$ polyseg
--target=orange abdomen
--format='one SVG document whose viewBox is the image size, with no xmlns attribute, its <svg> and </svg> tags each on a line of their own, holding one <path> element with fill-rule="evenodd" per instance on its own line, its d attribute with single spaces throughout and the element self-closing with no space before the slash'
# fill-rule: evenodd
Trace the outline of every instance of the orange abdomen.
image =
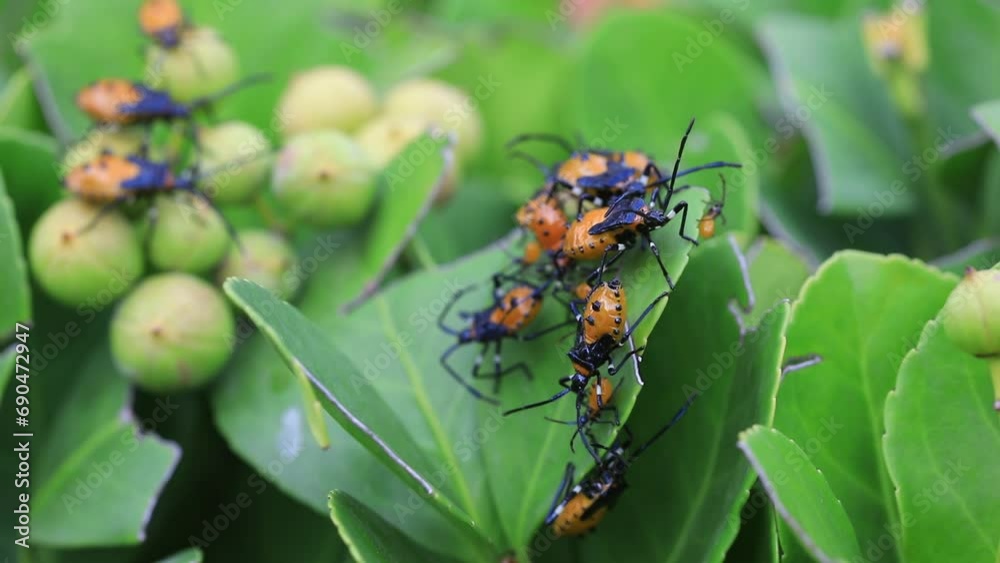
<svg viewBox="0 0 1000 563">
<path fill-rule="evenodd" d="M 183 11 L 175 0 L 146 0 L 140 8 L 138 18 L 141 29 L 146 35 L 154 37 L 162 32 L 181 27 L 184 21 Z"/>
<path fill-rule="evenodd" d="M 560 164 L 556 172 L 556 176 L 561 180 L 571 185 L 575 185 L 578 180 L 583 177 L 599 175 L 607 171 L 608 165 L 608 161 L 606 157 L 595 153 L 586 152 L 574 154 L 567 160 Z"/>
<path fill-rule="evenodd" d="M 590 498 L 583 493 L 578 493 L 566 503 L 561 513 L 552 524 L 552 532 L 556 537 L 567 536 L 576 536 L 584 534 L 594 529 L 606 515 L 608 507 L 604 506 L 597 509 L 584 520 L 583 514 L 596 502 L 596 498 Z"/>
<path fill-rule="evenodd" d="M 121 183 L 139 175 L 140 169 L 138 165 L 124 158 L 109 154 L 105 154 L 98 157 L 92 161 L 71 169 L 64 179 L 64 183 L 70 192 L 88 201 L 106 203 L 120 198 L 125 195 Z"/>
<path fill-rule="evenodd" d="M 131 82 L 121 79 L 102 79 L 80 90 L 76 98 L 76 102 L 79 108 L 95 121 L 102 123 L 126 124 L 132 121 L 133 116 L 123 113 L 120 107 L 126 104 L 134 104 L 141 100 L 141 95 Z"/>
<path fill-rule="evenodd" d="M 627 317 L 625 292 L 623 287 L 617 282 L 599 284 L 590 294 L 584 306 L 582 323 L 583 327 L 584 339 L 587 344 L 592 344 L 607 336 L 611 336 L 617 344 L 624 335 L 624 327 Z"/>
<path fill-rule="evenodd" d="M 573 222 L 568 228 L 563 245 L 563 251 L 569 257 L 575 260 L 594 260 L 602 258 L 606 250 L 617 245 L 616 235 L 624 229 L 617 229 L 598 235 L 590 235 L 588 231 L 594 225 L 603 221 L 607 208 L 597 208 L 586 212 L 581 219 Z"/>
<path fill-rule="evenodd" d="M 491 312 L 490 322 L 507 327 L 510 333 L 514 333 L 531 323 L 538 315 L 542 306 L 542 299 L 535 288 L 528 286 L 518 286 L 508 292 L 502 299 L 500 305 Z"/>
</svg>

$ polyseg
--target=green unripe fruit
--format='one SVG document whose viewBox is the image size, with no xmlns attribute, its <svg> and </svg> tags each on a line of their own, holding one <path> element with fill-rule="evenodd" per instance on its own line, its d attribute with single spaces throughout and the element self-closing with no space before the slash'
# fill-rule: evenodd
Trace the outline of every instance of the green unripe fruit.
<svg viewBox="0 0 1000 563">
<path fill-rule="evenodd" d="M 281 237 L 271 232 L 261 230 L 241 232 L 239 236 L 243 247 L 243 252 L 233 248 L 229 253 L 218 274 L 219 283 L 230 277 L 246 278 L 270 290 L 282 299 L 287 300 L 294 296 L 300 285 L 300 280 L 294 270 L 297 263 L 297 256 L 289 244 Z"/>
<path fill-rule="evenodd" d="M 433 137 L 440 136 L 441 130 L 430 124 L 425 118 L 412 116 L 383 114 L 365 125 L 357 136 L 358 142 L 372 160 L 378 169 L 384 169 L 413 141 L 425 132 L 430 132 Z M 444 183 L 435 201 L 441 203 L 449 199 L 453 194 L 458 184 L 459 166 L 458 161 L 453 158 Z"/>
<path fill-rule="evenodd" d="M 456 135 L 458 156 L 463 160 L 478 152 L 482 138 L 482 121 L 475 104 L 467 94 L 452 86 L 440 81 L 429 79 L 415 79 L 398 85 L 387 94 L 384 105 L 385 114 L 419 117 Z"/>
<path fill-rule="evenodd" d="M 122 301 L 115 313 L 110 329 L 112 354 L 120 370 L 139 387 L 154 392 L 165 393 L 196 388 L 213 378 L 225 364 L 233 349 L 235 324 L 232 311 L 219 291 L 200 279 L 184 273 L 166 273 L 149 277 Z"/>
<path fill-rule="evenodd" d="M 43 289 L 56 300 L 68 306 L 88 305 L 98 310 L 109 304 L 128 289 L 143 274 L 143 256 L 139 242 L 131 225 L 120 212 L 109 212 L 85 232 L 81 232 L 101 210 L 100 206 L 90 205 L 78 199 L 73 198 L 60 201 L 48 209 L 35 224 L 31 232 L 28 251 L 30 265 L 36 279 Z"/>
<path fill-rule="evenodd" d="M 206 272 L 222 260 L 232 243 L 224 222 L 217 212 L 201 199 L 184 196 L 188 194 L 175 194 L 158 197 L 155 204 L 156 216 L 148 235 L 148 251 L 152 264 L 162 270 L 173 270 L 194 273 Z"/>
<path fill-rule="evenodd" d="M 200 132 L 200 140 L 202 151 L 202 169 L 217 171 L 205 181 L 203 190 L 218 203 L 240 203 L 251 199 L 265 184 L 269 176 L 271 144 L 262 132 L 252 125 L 239 121 L 228 121 L 213 127 L 203 128 Z"/>
<path fill-rule="evenodd" d="M 278 107 L 278 118 L 286 138 L 308 131 L 335 129 L 346 132 L 352 132 L 374 115 L 377 109 L 377 100 L 374 90 L 366 78 L 351 68 L 331 65 L 319 67 L 299 73 L 293 77 L 280 99 Z"/>
<path fill-rule="evenodd" d="M 185 29 L 177 47 L 168 50 L 154 44 L 148 49 L 147 56 L 146 81 L 153 88 L 167 90 L 177 101 L 188 102 L 200 97 L 211 95 L 234 83 L 239 75 L 238 62 L 235 52 L 218 34 L 214 29 L 204 27 Z"/>
<path fill-rule="evenodd" d="M 384 114 L 365 124 L 356 136 L 358 142 L 368 155 L 376 168 L 383 169 L 405 148 L 414 140 L 430 128 L 428 120 L 422 117 Z"/>
<path fill-rule="evenodd" d="M 319 227 L 328 227 L 355 224 L 363 218 L 373 203 L 375 194 L 375 177 L 373 168 L 367 155 L 356 142 L 344 134 L 336 131 L 307 132 L 292 138 L 282 150 L 275 163 L 272 184 L 277 199 L 294 219 Z"/>
<path fill-rule="evenodd" d="M 134 154 L 138 152 L 143 142 L 143 134 L 140 130 L 132 128 L 114 130 L 110 129 L 93 129 L 81 140 L 73 144 L 67 151 L 62 162 L 64 172 L 70 169 L 92 161 L 106 151 L 116 155 L 123 156 Z"/>
<path fill-rule="evenodd" d="M 1000 356 L 1000 271 L 996 270 L 977 271 L 970 269 L 950 295 L 942 311 L 942 320 L 946 333 L 955 345 L 967 353 L 981 357 Z"/>
<path fill-rule="evenodd" d="M 995 395 L 994 409 L 1000 412 L 1000 270 L 987 270 L 979 271 L 969 268 L 960 282 L 949 296 L 941 312 L 941 317 L 945 333 L 954 344 L 965 352 L 985 359 L 989 364 Z"/>
</svg>

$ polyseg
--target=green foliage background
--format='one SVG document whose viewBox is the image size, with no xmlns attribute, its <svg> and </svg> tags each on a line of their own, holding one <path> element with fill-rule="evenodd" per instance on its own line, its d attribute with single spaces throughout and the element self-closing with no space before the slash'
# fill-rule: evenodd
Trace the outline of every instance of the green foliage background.
<svg viewBox="0 0 1000 563">
<path fill-rule="evenodd" d="M 495 561 L 512 552 L 522 561 L 930 561 L 995 562 L 1000 544 L 1000 431 L 984 362 L 963 355 L 942 337 L 937 316 L 963 267 L 989 268 L 1000 260 L 1000 77 L 988 61 L 1000 52 L 1000 7 L 986 0 L 926 3 L 928 66 L 918 80 L 926 108 L 908 115 L 867 59 L 861 29 L 862 15 L 891 5 L 860 0 L 691 0 L 637 10 L 619 6 L 585 23 L 583 3 L 341 0 L 186 2 L 192 20 L 218 29 L 239 54 L 244 73 L 270 72 L 273 81 L 221 104 L 217 117 L 247 119 L 279 144 L 272 111 L 289 75 L 317 64 L 350 64 L 383 89 L 406 76 L 433 75 L 465 89 L 485 121 L 484 147 L 464 171 L 458 196 L 425 219 L 387 289 L 348 317 L 338 312 L 396 247 L 441 170 L 441 159 L 429 159 L 381 203 L 373 224 L 347 231 L 307 233 L 296 242 L 303 259 L 325 244 L 336 248 L 331 260 L 318 260 L 294 309 L 249 282 L 230 281 L 225 292 L 261 331 L 247 336 L 220 380 L 199 393 L 157 398 L 133 391 L 112 365 L 106 334 L 110 305 L 91 314 L 60 308 L 29 282 L 22 242 L 40 213 L 61 195 L 56 164 L 65 145 L 89 127 L 72 102 L 78 86 L 103 76 L 142 76 L 134 1 L 0 2 L 0 240 L 3 334 L 19 320 L 33 323 L 32 427 L 32 550 L 14 549 L 11 525 L 0 526 L 1 554 L 13 561 Z M 468 398 L 441 370 L 436 358 L 449 343 L 422 310 L 440 306 L 455 288 L 484 279 L 510 258 L 494 244 L 509 233 L 515 208 L 539 186 L 538 171 L 506 156 L 502 144 L 521 131 L 557 131 L 617 148 L 640 148 L 668 163 L 690 118 L 698 118 L 685 161 L 736 160 L 746 165 L 730 179 L 724 233 L 689 253 L 673 226 L 657 233 L 678 289 L 639 334 L 647 344 L 642 391 L 626 375 L 618 404 L 640 438 L 659 428 L 693 388 L 702 394 L 683 422 L 633 467 L 630 489 L 596 534 L 576 542 L 535 535 L 568 459 L 568 431 L 532 413 L 506 419 Z M 567 368 L 560 339 L 506 349 L 508 361 L 529 360 L 535 381 L 508 381 L 500 398 L 506 408 L 549 395 Z M 624 266 L 634 311 L 660 291 L 646 253 Z M 689 197 L 695 217 L 720 184 L 706 174 Z M 819 353 L 822 364 L 781 376 L 785 360 Z M 117 452 L 125 461 L 92 487 L 86 480 Z M 13 354 L 2 351 L 0 380 L 9 391 Z M 0 467 L 15 467 L 11 448 L 0 449 Z M 3 507 L 12 506 L 10 482 L 0 487 Z M 4 425 L 12 416 L 10 392 L 3 394 Z M 560 153 L 540 146 L 538 155 L 555 162 Z M 469 349 L 452 360 L 459 366 L 472 361 Z"/>
</svg>

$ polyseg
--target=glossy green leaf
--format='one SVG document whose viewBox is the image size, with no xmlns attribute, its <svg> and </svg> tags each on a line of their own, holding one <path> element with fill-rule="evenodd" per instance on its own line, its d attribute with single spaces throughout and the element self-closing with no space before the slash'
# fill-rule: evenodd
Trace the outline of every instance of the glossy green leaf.
<svg viewBox="0 0 1000 563">
<path fill-rule="evenodd" d="M 177 553 L 168 557 L 159 560 L 157 563 L 201 563 L 203 560 L 203 554 L 201 550 L 197 548 L 190 548 Z"/>
<path fill-rule="evenodd" d="M 731 301 L 746 303 L 745 287 L 732 238 L 726 237 L 706 242 L 693 254 L 683 283 L 679 284 L 670 306 L 650 338 L 642 367 L 646 384 L 628 424 L 639 444 L 655 433 L 694 392 L 699 394 L 682 421 L 634 463 L 628 474 L 630 488 L 584 550 L 586 561 L 616 561 L 624 551 L 637 560 L 673 562 L 700 561 L 721 561 L 740 528 L 739 514 L 753 481 L 753 473 L 736 446 L 738 433 L 755 423 L 770 424 L 773 416 L 789 305 L 781 303 L 766 316 L 760 329 L 741 336 L 739 324 L 728 308 Z M 677 337 L 696 325 L 701 336 L 696 342 Z"/>
<path fill-rule="evenodd" d="M 819 194 L 818 207 L 821 213 L 854 217 L 859 207 L 864 208 L 872 204 L 875 193 L 887 197 L 883 216 L 891 217 L 912 212 L 918 192 L 901 170 L 902 164 L 913 152 L 909 145 L 906 128 L 893 107 L 883 85 L 868 67 L 862 45 L 859 20 L 852 18 L 836 23 L 798 16 L 782 15 L 765 18 L 758 27 L 757 33 L 769 62 L 785 111 L 784 126 L 790 130 L 800 126 L 808 142 L 816 171 Z M 901 186 L 894 192 L 889 189 L 892 185 Z"/>
<path fill-rule="evenodd" d="M 286 360 L 295 367 L 295 357 L 309 370 L 322 397 L 324 388 L 368 424 L 377 425 L 376 433 L 423 477 L 437 476 L 431 501 L 451 514 L 468 515 L 495 550 L 520 549 L 528 543 L 551 500 L 551 483 L 557 481 L 570 452 L 551 446 L 571 434 L 565 426 L 538 423 L 543 415 L 567 417 L 573 402 L 568 400 L 554 408 L 503 418 L 499 412 L 474 399 L 442 370 L 438 359 L 454 340 L 435 326 L 438 314 L 459 288 L 478 283 L 478 289 L 465 295 L 455 309 L 468 310 L 485 306 L 488 276 L 510 260 L 502 250 L 495 248 L 448 268 L 417 274 L 379 294 L 327 332 L 338 345 L 350 349 L 353 363 L 340 356 L 331 359 L 331 344 L 297 314 L 244 282 L 230 282 L 229 292 L 240 292 L 269 337 L 276 340 Z M 558 333 L 546 338 L 505 348 L 505 365 L 529 359 L 536 378 L 524 383 L 520 375 L 511 375 L 501 391 L 505 409 L 550 396 L 559 389 L 554 380 L 570 368 L 563 355 L 567 345 Z M 637 251 L 621 261 L 623 278 L 630 290 L 630 303 L 649 303 L 665 284 L 649 252 Z M 676 235 L 677 222 L 654 233 L 668 269 L 676 280 L 684 269 L 689 244 Z M 452 365 L 465 374 L 477 350 L 467 346 L 451 358 Z M 620 394 L 622 412 L 627 415 L 638 389 L 628 379 Z M 550 307 L 535 321 L 538 327 L 547 327 L 565 318 Z M 664 302 L 635 333 L 637 345 L 643 344 Z M 423 518 L 421 511 L 403 507 L 389 521 Z M 701 213 L 704 191 L 689 191 L 693 213 Z M 419 491 L 424 490 L 419 478 L 403 478 Z M 342 420 L 342 416 L 328 399 L 324 405 Z M 503 453 L 515 449 L 525 454 L 515 459 Z M 255 310 L 265 305 L 274 309 L 266 316 Z M 516 482 L 507 478 L 512 472 L 526 476 Z M 578 452 L 578 463 L 585 468 L 584 452 Z M 393 411 L 375 415 L 383 410 L 391 400 Z M 441 460 L 428 470 L 425 460 Z"/>
<path fill-rule="evenodd" d="M 99 348 L 89 352 L 64 383 L 69 389 L 59 411 L 46 428 L 47 436 L 33 468 L 38 487 L 32 491 L 32 540 L 47 546 L 86 547 L 138 544 L 145 539 L 145 528 L 165 481 L 170 477 L 181 453 L 177 445 L 152 434 L 140 434 L 137 422 L 132 418 L 128 403 L 128 385 L 113 366 L 105 337 L 97 340 Z M 100 323 L 84 328 L 93 338 L 93 331 L 106 331 L 106 323 Z M 70 346 L 88 345 L 87 340 L 75 339 Z M 54 371 L 38 377 L 52 376 Z"/>
<path fill-rule="evenodd" d="M 861 556 L 851 521 L 822 472 L 812 465 L 808 456 L 797 444 L 777 430 L 757 425 L 741 434 L 739 444 L 761 479 L 783 521 L 816 559 L 822 562 L 843 561 L 854 561 Z"/>
<path fill-rule="evenodd" d="M 395 562 L 432 563 L 456 561 L 438 553 L 434 553 L 413 541 L 376 513 L 348 494 L 334 490 L 329 497 L 330 514 L 333 521 L 357 563 L 391 563 Z"/>
<path fill-rule="evenodd" d="M 265 335 L 255 334 L 242 347 L 213 394 L 213 410 L 216 424 L 233 450 L 290 496 L 319 514 L 328 515 L 327 496 L 331 486 L 337 486 L 388 518 L 398 515 L 397 505 L 411 500 L 422 502 L 387 466 L 324 413 L 322 418 L 332 447 L 324 452 L 308 435 L 307 424 L 309 416 L 300 391 L 284 362 L 275 353 Z M 298 306 L 309 318 L 327 330 L 336 325 L 339 307 L 362 287 L 360 249 L 347 238 L 321 234 L 306 256 L 326 257 L 310 278 Z M 434 510 L 424 509 L 419 512 L 419 518 L 406 518 L 394 522 L 402 531 L 427 548 L 454 540 L 455 526 Z M 294 455 L 295 463 L 281 463 L 280 471 L 275 471 L 275 462 Z M 246 324 L 241 330 L 251 330 Z"/>
<path fill-rule="evenodd" d="M 38 129 L 42 123 L 42 118 L 32 89 L 31 78 L 27 68 L 23 67 L 10 77 L 6 84 L 0 92 L 0 125 L 28 129 Z"/>
<path fill-rule="evenodd" d="M 751 489 L 750 495 L 739 514 L 741 526 L 736 539 L 727 552 L 725 561 L 731 563 L 778 563 L 780 551 L 778 543 L 777 526 L 775 519 L 777 515 L 764 487 L 758 480 Z"/>
<path fill-rule="evenodd" d="M 886 257 L 845 250 L 827 261 L 803 288 L 795 307 L 788 333 L 787 357 L 820 354 L 822 363 L 787 375 L 781 384 L 774 426 L 805 449 L 812 464 L 821 470 L 850 517 L 862 546 L 878 541 L 889 526 L 897 525 L 900 518 L 893 495 L 893 487 L 882 461 L 883 408 L 886 395 L 892 389 L 902 357 L 916 342 L 923 324 L 938 311 L 955 283 L 955 278 L 899 256 Z M 886 554 L 888 562 L 899 558 L 892 545 Z M 781 532 L 784 538 L 788 530 L 783 525 Z"/>
<path fill-rule="evenodd" d="M 993 100 L 991 101 L 982 103 L 975 106 L 971 109 L 971 114 L 982 130 L 988 134 L 1000 148 L 1000 100 Z"/>
<path fill-rule="evenodd" d="M 4 264 L 4 268 L 0 275 L 0 286 L 3 290 L 0 294 L 0 331 L 5 347 L 15 331 L 15 323 L 31 324 L 31 297 L 26 262 L 23 254 L 21 237 L 14 212 L 13 204 L 7 192 L 3 176 L 0 169 L 0 263 Z M 0 400 L 1 402 L 8 382 L 15 369 L 13 349 L 4 349 L 0 355 Z M 19 343 L 14 341 L 10 345 Z"/>
<path fill-rule="evenodd" d="M 0 168 L 3 172 L 8 193 L 15 203 L 15 208 L 18 223 L 24 235 L 37 218 L 47 207 L 63 195 L 57 167 L 57 145 L 51 137 L 38 133 L 0 126 Z"/>
<path fill-rule="evenodd" d="M 757 324 L 765 312 L 780 302 L 795 300 L 801 287 L 809 276 L 810 270 L 804 259 L 792 249 L 780 241 L 767 237 L 761 237 L 753 243 L 746 253 L 752 285 L 756 302 L 747 322 L 751 325 Z"/>
<path fill-rule="evenodd" d="M 586 38 L 578 67 L 574 88 L 587 94 L 573 97 L 575 123 L 588 143 L 609 148 L 626 147 L 647 151 L 671 167 L 682 134 L 692 118 L 705 119 L 723 109 L 731 114 L 736 123 L 748 129 L 757 123 L 753 96 L 762 87 L 763 72 L 757 63 L 734 47 L 725 36 L 716 37 L 707 49 L 693 41 L 703 29 L 700 22 L 675 13 L 661 12 L 621 12 L 609 14 Z M 703 153 L 695 143 L 688 147 L 685 162 L 690 166 L 704 161 L 715 160 L 715 154 Z M 651 64 L 647 54 L 656 58 L 657 64 Z"/>
<path fill-rule="evenodd" d="M 1000 540 L 1000 505 L 994 472 L 986 469 L 1000 467 L 1000 423 L 992 405 L 994 396 L 987 361 L 969 355 L 952 345 L 937 319 L 927 324 L 918 344 L 903 360 L 895 388 L 889 395 L 885 405 L 885 458 L 895 489 L 895 498 L 900 514 L 899 528 L 891 531 L 903 559 L 909 563 L 933 562 L 946 560 L 990 563 L 997 559 Z"/>
<path fill-rule="evenodd" d="M 501 191 L 501 181 L 489 178 L 460 180 L 458 192 L 443 206 L 431 210 L 427 218 L 420 226 L 418 234 L 420 249 L 411 248 L 411 253 L 417 264 L 422 264 L 427 261 L 437 264 L 448 263 L 485 246 L 501 238 L 510 231 L 517 205 L 511 199 L 509 195 Z M 455 236 L 455 225 L 462 225 L 461 236 Z M 476 215 L 478 220 L 471 224 L 466 218 Z M 489 214 L 481 213 L 486 209 L 491 210 Z"/>
</svg>

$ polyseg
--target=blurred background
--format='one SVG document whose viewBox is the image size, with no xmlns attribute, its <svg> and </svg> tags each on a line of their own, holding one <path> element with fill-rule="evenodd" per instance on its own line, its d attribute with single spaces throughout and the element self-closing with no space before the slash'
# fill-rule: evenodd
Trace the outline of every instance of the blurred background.
<svg viewBox="0 0 1000 563">
<path fill-rule="evenodd" d="M 743 175 L 731 177 L 727 226 L 749 247 L 758 235 L 793 257 L 802 277 L 840 248 L 906 254 L 955 272 L 1000 261 L 1000 74 L 993 71 L 1000 48 L 1000 7 L 988 0 L 890 3 L 858 0 L 680 0 L 338 1 L 217 0 L 181 3 L 192 21 L 215 29 L 238 55 L 238 77 L 267 72 L 272 79 L 218 103 L 209 120 L 239 119 L 257 127 L 277 150 L 285 142 L 278 102 L 293 76 L 320 65 L 347 65 L 368 79 L 379 97 L 409 79 L 431 77 L 460 89 L 467 104 L 455 122 L 481 121 L 478 141 L 459 160 L 455 193 L 432 208 L 391 276 L 453 260 L 507 235 L 515 209 L 539 187 L 540 172 L 528 162 L 511 158 L 503 144 L 524 131 L 556 132 L 591 146 L 641 149 L 670 164 L 689 120 L 697 118 L 686 161 L 729 160 L 744 163 Z M 232 374 L 274 352 L 258 341 L 203 392 L 165 399 L 127 389 L 104 352 L 109 311 L 98 311 L 79 337 L 62 335 L 81 312 L 55 302 L 36 287 L 31 291 L 35 346 L 51 344 L 60 350 L 51 363 L 37 365 L 32 385 L 38 470 L 58 488 L 38 483 L 33 498 L 54 508 L 35 512 L 36 543 L 30 551 L 12 551 L 11 526 L 4 526 L 1 551 L 9 561 L 153 561 L 182 550 L 214 529 L 209 521 L 243 492 L 254 497 L 252 507 L 205 544 L 206 561 L 351 560 L 326 517 L 324 476 L 273 465 L 274 448 L 256 441 L 298 396 L 293 386 L 271 380 L 238 384 Z M 137 0 L 0 0 L 0 164 L 22 239 L 61 192 L 59 163 L 71 145 L 89 131 L 90 121 L 75 105 L 76 90 L 100 77 L 144 78 L 147 46 L 136 21 Z M 134 423 L 169 443 L 156 467 L 173 469 L 152 496 L 126 496 L 149 522 L 138 540 L 132 523 L 88 529 L 93 519 L 116 519 L 118 504 L 91 506 L 85 519 L 58 500 L 62 490 L 87 489 L 67 463 L 103 445 L 88 441 L 125 423 L 81 415 L 81 405 L 94 412 L 135 412 Z M 337 270 L 322 269 L 304 281 L 300 304 L 307 312 L 334 309 L 323 293 L 371 277 L 371 266 L 345 265 L 368 259 L 344 254 Z M 313 253 L 316 230 L 293 236 L 300 258 Z M 369 238 L 367 230 L 337 229 L 340 244 L 351 246 Z M 263 223 L 254 213 L 227 208 L 227 215 L 240 227 Z M 564 157 L 560 148 L 538 144 L 531 152 L 547 164 Z M 12 467 L 11 448 L 3 447 L 2 467 Z M 4 414 L 10 413 L 12 393 L 4 394 Z M 175 469 L 172 447 L 184 451 Z"/>
</svg>

